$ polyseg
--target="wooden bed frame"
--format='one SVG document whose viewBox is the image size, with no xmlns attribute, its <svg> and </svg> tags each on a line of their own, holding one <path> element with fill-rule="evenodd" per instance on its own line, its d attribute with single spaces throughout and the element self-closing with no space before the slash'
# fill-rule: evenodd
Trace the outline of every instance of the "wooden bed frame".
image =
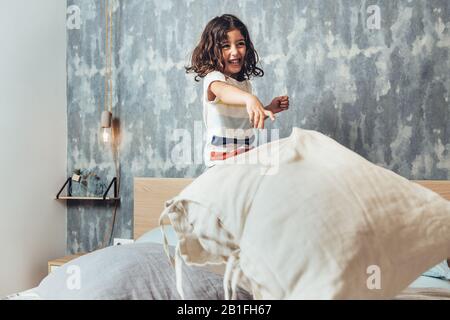
<svg viewBox="0 0 450 320">
<path fill-rule="evenodd" d="M 133 238 L 136 239 L 149 230 L 159 226 L 159 217 L 164 208 L 165 202 L 178 194 L 195 179 L 183 178 L 134 178 L 134 229 Z M 420 180 L 414 181 L 436 192 L 448 200 L 450 200 L 450 181 L 444 180 Z"/>
</svg>

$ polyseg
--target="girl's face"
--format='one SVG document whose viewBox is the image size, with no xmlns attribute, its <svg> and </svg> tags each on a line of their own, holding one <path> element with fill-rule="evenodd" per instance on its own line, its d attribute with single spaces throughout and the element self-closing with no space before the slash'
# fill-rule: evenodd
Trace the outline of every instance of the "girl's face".
<svg viewBox="0 0 450 320">
<path fill-rule="evenodd" d="M 243 66 L 246 53 L 246 45 L 244 37 L 239 30 L 235 29 L 227 32 L 227 40 L 221 43 L 222 56 L 225 64 L 224 74 L 231 76 L 239 73 Z"/>
</svg>

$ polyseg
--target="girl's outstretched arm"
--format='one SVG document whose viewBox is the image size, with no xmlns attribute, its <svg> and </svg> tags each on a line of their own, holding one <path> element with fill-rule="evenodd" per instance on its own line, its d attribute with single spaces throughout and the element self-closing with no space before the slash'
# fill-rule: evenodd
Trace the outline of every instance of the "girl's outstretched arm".
<svg viewBox="0 0 450 320">
<path fill-rule="evenodd" d="M 263 129 L 266 116 L 274 120 L 273 112 L 265 109 L 263 105 L 257 97 L 240 89 L 221 81 L 215 81 L 210 84 L 207 92 L 208 94 L 208 99 L 211 101 L 217 97 L 226 104 L 241 106 L 246 108 L 249 115 L 249 119 L 253 126 L 253 127 Z"/>
<path fill-rule="evenodd" d="M 221 81 L 215 81 L 210 84 L 208 91 L 208 99 L 211 101 L 217 97 L 226 104 L 237 105 L 241 105 L 239 106 L 245 107 L 248 100 L 255 96 L 242 90 L 236 87 Z"/>
</svg>

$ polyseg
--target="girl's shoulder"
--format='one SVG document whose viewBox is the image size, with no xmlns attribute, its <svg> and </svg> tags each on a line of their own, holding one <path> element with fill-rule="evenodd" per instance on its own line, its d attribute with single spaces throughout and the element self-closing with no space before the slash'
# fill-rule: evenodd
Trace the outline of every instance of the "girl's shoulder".
<svg viewBox="0 0 450 320">
<path fill-rule="evenodd" d="M 230 84 L 232 84 L 242 89 L 248 89 L 245 91 L 249 91 L 253 90 L 251 85 L 250 80 L 247 79 L 242 81 L 239 81 L 233 78 L 226 75 L 219 71 L 210 71 L 204 78 L 204 79 L 205 88 L 207 88 L 211 82 L 216 81 L 221 81 L 226 82 Z"/>
<path fill-rule="evenodd" d="M 209 84 L 215 81 L 218 81 L 227 82 L 226 76 L 222 73 L 218 71 L 211 71 L 203 78 L 203 82 L 204 86 L 205 89 L 209 87 Z"/>
</svg>

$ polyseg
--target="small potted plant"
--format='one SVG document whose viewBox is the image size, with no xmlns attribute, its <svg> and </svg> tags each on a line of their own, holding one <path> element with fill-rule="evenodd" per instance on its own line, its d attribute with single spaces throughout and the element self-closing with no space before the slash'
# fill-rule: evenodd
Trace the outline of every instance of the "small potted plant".
<svg viewBox="0 0 450 320">
<path fill-rule="evenodd" d="M 75 196 L 96 196 L 94 197 L 102 196 L 105 190 L 106 190 L 106 186 L 97 175 L 96 173 L 91 171 L 87 169 L 76 169 L 73 171 L 72 182 L 72 195 Z"/>
</svg>

